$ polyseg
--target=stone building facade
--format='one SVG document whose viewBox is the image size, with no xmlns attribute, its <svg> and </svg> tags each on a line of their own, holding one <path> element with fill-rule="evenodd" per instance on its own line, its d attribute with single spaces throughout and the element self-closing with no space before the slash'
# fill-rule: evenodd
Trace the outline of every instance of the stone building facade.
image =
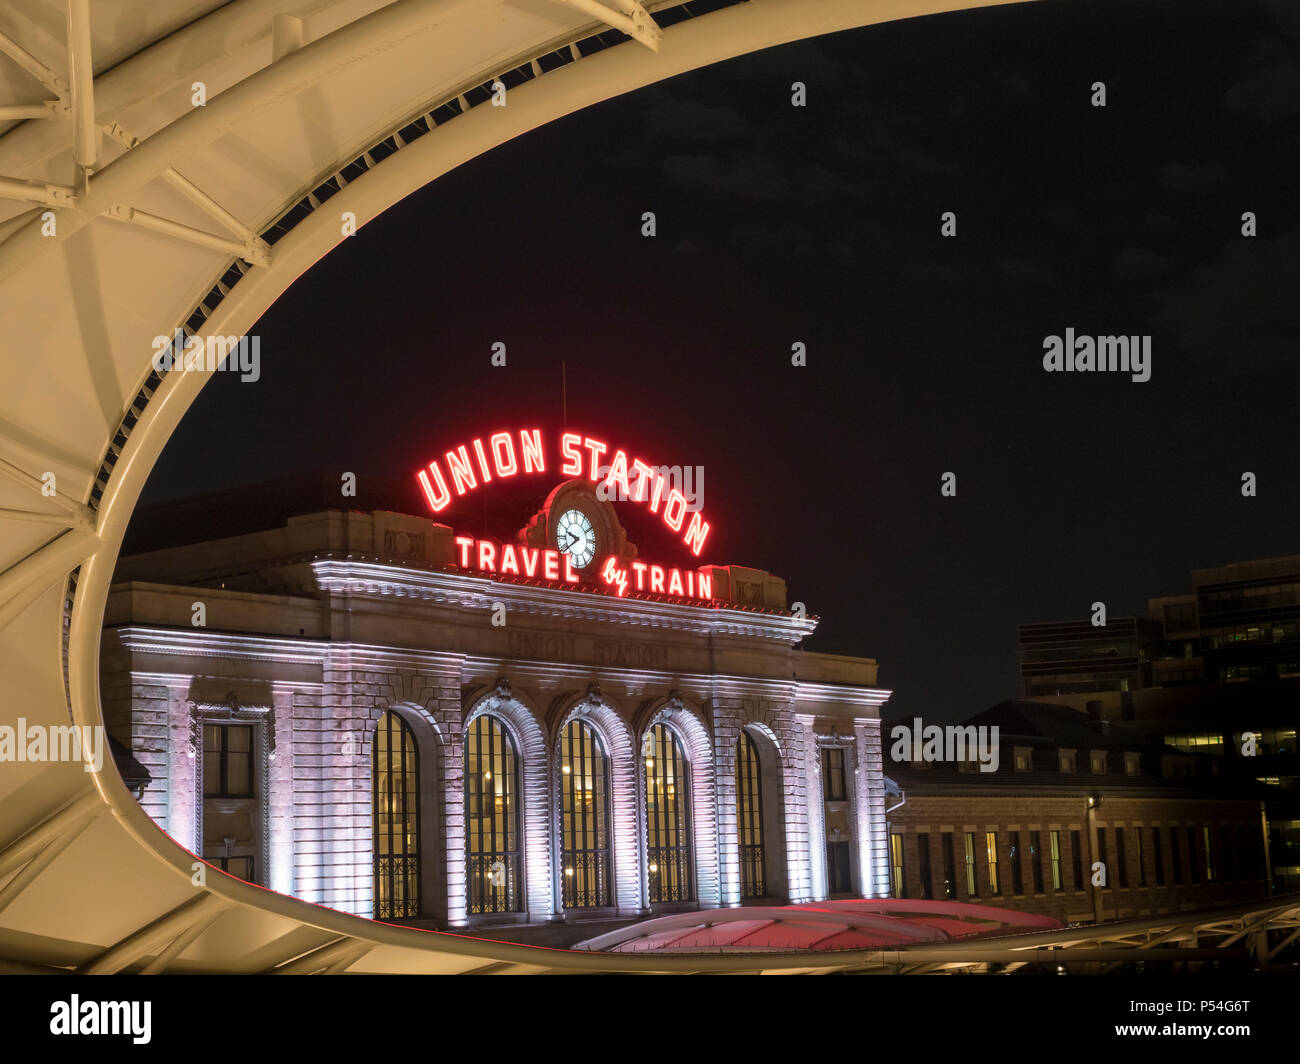
<svg viewBox="0 0 1300 1064">
<path fill-rule="evenodd" d="M 107 609 L 101 661 L 105 722 L 152 775 L 140 803 L 163 830 L 210 864 L 278 891 L 356 914 L 457 928 L 739 905 L 751 900 L 812 901 L 837 893 L 879 897 L 889 892 L 879 711 L 889 693 L 878 688 L 876 661 L 800 651 L 817 620 L 787 606 L 783 580 L 734 565 L 704 567 L 710 599 L 635 592 L 620 596 L 596 577 L 599 559 L 571 580 L 531 579 L 475 566 L 447 525 L 400 513 L 327 511 L 291 518 L 284 527 L 124 558 Z M 626 561 L 636 556 L 611 504 L 575 483 L 563 494 L 566 512 L 586 511 Z M 559 517 L 548 503 L 516 542 L 553 537 Z"/>
</svg>

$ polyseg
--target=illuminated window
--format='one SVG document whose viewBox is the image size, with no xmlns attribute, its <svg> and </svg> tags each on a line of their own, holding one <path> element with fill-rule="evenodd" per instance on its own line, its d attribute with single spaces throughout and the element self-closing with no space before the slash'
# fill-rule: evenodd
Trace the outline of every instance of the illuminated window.
<svg viewBox="0 0 1300 1064">
<path fill-rule="evenodd" d="M 203 792 L 205 798 L 254 798 L 254 779 L 252 755 L 253 725 L 205 725 L 203 729 Z"/>
<path fill-rule="evenodd" d="M 1103 751 L 1093 751 L 1090 755 L 1090 769 L 1093 774 L 1104 774 L 1106 771 L 1106 753 Z"/>
<path fill-rule="evenodd" d="M 996 832 L 986 832 L 985 837 L 987 866 L 991 894 L 995 896 L 1000 895 L 1000 889 L 998 875 L 998 863 L 997 840 Z"/>
<path fill-rule="evenodd" d="M 965 853 L 966 891 L 968 898 L 978 898 L 978 891 L 976 865 L 976 845 L 974 833 L 964 833 Z"/>
<path fill-rule="evenodd" d="M 905 898 L 905 876 L 903 835 L 895 832 L 890 834 L 891 876 L 891 884 L 892 896 L 898 898 Z"/>
<path fill-rule="evenodd" d="M 513 912 L 522 910 L 518 800 L 519 758 L 512 739 L 501 720 L 485 713 L 475 718 L 467 728 L 465 739 L 466 872 L 469 913 L 474 914 Z"/>
<path fill-rule="evenodd" d="M 736 771 L 737 815 L 741 871 L 741 897 L 762 897 L 766 895 L 761 764 L 757 747 L 750 735 L 742 730 L 737 745 Z"/>
<path fill-rule="evenodd" d="M 257 882 L 255 855 L 259 848 L 260 803 L 257 796 L 254 763 L 255 726 L 248 724 L 205 724 L 203 728 L 202 773 L 204 835 L 202 849 L 204 860 L 247 882 Z"/>
<path fill-rule="evenodd" d="M 825 801 L 829 802 L 846 801 L 847 795 L 844 754 L 844 748 L 827 748 L 822 751 L 823 765 L 823 780 Z"/>
<path fill-rule="evenodd" d="M 1210 828 L 1204 826 L 1203 830 L 1203 840 L 1205 859 L 1205 878 L 1207 883 L 1214 881 L 1214 866 L 1212 837 Z"/>
<path fill-rule="evenodd" d="M 1076 752 L 1073 750 L 1059 750 L 1059 772 L 1066 774 L 1074 774 L 1076 771 Z"/>
<path fill-rule="evenodd" d="M 564 908 L 598 907 L 612 905 L 611 861 L 609 835 L 608 759 L 599 737 L 589 723 L 574 719 L 565 727 L 561 737 L 561 874 Z"/>
<path fill-rule="evenodd" d="M 1138 776 L 1140 769 L 1140 755 L 1136 753 L 1125 753 L 1125 771 L 1127 776 Z"/>
<path fill-rule="evenodd" d="M 676 733 L 663 724 L 656 724 L 645 736 L 642 753 L 646 774 L 646 816 L 649 899 L 651 903 L 689 901 L 694 899 L 693 856 L 690 819 L 690 767 Z"/>
<path fill-rule="evenodd" d="M 1062 888 L 1061 851 L 1060 846 L 1060 830 L 1053 830 L 1049 832 L 1050 854 L 1052 873 L 1053 890 L 1059 892 Z"/>
<path fill-rule="evenodd" d="M 1014 748 L 1014 771 L 1026 773 L 1032 771 L 1032 754 L 1030 748 L 1020 747 Z"/>
<path fill-rule="evenodd" d="M 372 750 L 372 804 L 374 847 L 374 914 L 377 919 L 411 918 L 420 915 L 419 790 L 419 761 L 414 737 L 408 725 L 397 713 L 388 710 L 378 723 Z"/>
</svg>

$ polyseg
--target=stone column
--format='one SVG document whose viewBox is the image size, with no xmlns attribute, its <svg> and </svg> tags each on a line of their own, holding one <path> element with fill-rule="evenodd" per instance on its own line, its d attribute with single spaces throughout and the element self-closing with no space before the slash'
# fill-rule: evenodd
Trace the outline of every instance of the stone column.
<svg viewBox="0 0 1300 1064">
<path fill-rule="evenodd" d="M 885 818 L 885 790 L 879 720 L 859 718 L 854 720 L 855 753 L 854 791 L 856 804 L 855 815 L 856 839 L 858 850 L 859 891 L 863 897 L 886 897 L 890 894 L 888 840 Z"/>
</svg>

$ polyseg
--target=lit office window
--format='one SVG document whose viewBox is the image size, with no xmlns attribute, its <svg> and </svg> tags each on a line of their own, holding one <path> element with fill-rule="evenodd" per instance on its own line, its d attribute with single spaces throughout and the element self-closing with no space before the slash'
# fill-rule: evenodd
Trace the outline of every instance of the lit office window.
<svg viewBox="0 0 1300 1064">
<path fill-rule="evenodd" d="M 1099 752 L 1095 751 L 1090 753 L 1090 769 L 1093 774 L 1104 774 L 1107 769 L 1105 752 Z"/>
<path fill-rule="evenodd" d="M 1205 858 L 1205 878 L 1207 883 L 1214 881 L 1214 863 L 1212 837 L 1210 828 L 1204 826 L 1203 831 L 1203 839 Z"/>
<path fill-rule="evenodd" d="M 890 833 L 891 881 L 891 891 L 893 897 L 900 898 L 905 897 L 905 875 L 903 837 L 900 833 Z"/>
<path fill-rule="evenodd" d="M 594 729 L 584 720 L 572 720 L 561 735 L 561 813 L 562 825 L 561 876 L 564 908 L 575 908 L 607 906 L 612 904 L 608 762 L 604 747 Z"/>
<path fill-rule="evenodd" d="M 388 710 L 378 722 L 372 752 L 372 805 L 374 848 L 374 914 L 377 919 L 396 919 L 420 916 L 419 790 L 419 760 L 413 732 L 397 713 Z"/>
<path fill-rule="evenodd" d="M 645 736 L 642 753 L 646 772 L 646 816 L 649 899 L 652 903 L 689 901 L 694 899 L 693 855 L 690 820 L 690 768 L 677 734 L 664 724 L 656 724 Z"/>
<path fill-rule="evenodd" d="M 986 832 L 985 837 L 987 866 L 991 894 L 995 896 L 1000 895 L 1000 888 L 998 874 L 998 864 L 997 837 L 996 832 Z"/>
<path fill-rule="evenodd" d="M 521 910 L 519 821 L 518 802 L 519 759 L 512 739 L 501 721 L 485 713 L 472 721 L 465 735 L 465 786 L 468 907 L 471 914 L 512 912 Z"/>
<path fill-rule="evenodd" d="M 1050 854 L 1052 873 L 1053 890 L 1059 892 L 1062 888 L 1061 852 L 1060 847 L 1060 830 L 1052 830 L 1049 834 L 1051 850 Z"/>
<path fill-rule="evenodd" d="M 741 897 L 764 897 L 766 892 L 761 764 L 757 747 L 750 735 L 742 730 L 738 741 L 736 767 L 737 812 L 741 871 Z"/>
</svg>

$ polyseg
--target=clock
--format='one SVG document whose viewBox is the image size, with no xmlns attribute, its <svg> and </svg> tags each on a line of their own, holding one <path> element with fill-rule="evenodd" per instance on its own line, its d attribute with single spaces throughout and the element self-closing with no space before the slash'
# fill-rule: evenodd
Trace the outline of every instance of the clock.
<svg viewBox="0 0 1300 1064">
<path fill-rule="evenodd" d="M 557 547 L 560 552 L 569 554 L 575 569 L 582 569 L 589 565 L 595 557 L 597 548 L 596 534 L 590 519 L 583 511 L 576 509 L 569 509 L 561 515 L 556 525 L 556 539 Z"/>
</svg>

